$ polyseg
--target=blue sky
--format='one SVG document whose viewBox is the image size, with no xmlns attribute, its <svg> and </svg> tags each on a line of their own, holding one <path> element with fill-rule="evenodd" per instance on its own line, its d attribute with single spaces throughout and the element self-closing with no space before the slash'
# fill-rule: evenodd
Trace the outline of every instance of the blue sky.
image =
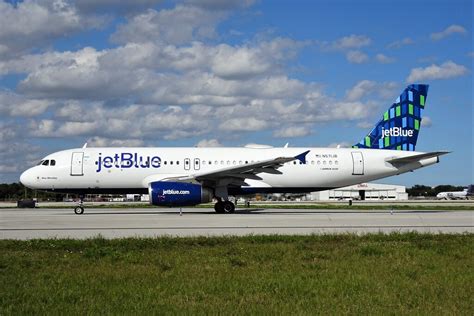
<svg viewBox="0 0 474 316">
<path fill-rule="evenodd" d="M 254 143 L 282 146 L 288 142 L 293 146 L 348 146 L 357 142 L 367 133 L 408 83 L 430 83 L 427 107 L 417 147 L 420 151 L 453 150 L 439 165 L 381 181 L 411 186 L 415 184 L 448 184 L 466 185 L 473 182 L 473 106 L 472 91 L 473 35 L 472 30 L 473 10 L 471 1 L 230 1 L 205 0 L 171 1 L 149 0 L 127 1 L 110 0 L 84 1 L 46 0 L 0 2 L 0 182 L 16 182 L 22 171 L 50 152 L 80 146 L 87 141 L 92 146 L 239 146 Z"/>
</svg>

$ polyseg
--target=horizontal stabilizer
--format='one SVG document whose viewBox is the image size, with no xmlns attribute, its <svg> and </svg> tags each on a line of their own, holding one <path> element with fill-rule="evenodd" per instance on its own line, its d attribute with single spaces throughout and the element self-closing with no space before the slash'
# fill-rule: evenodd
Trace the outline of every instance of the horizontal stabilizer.
<svg viewBox="0 0 474 316">
<path fill-rule="evenodd" d="M 420 154 L 409 156 L 398 158 L 390 158 L 386 160 L 388 162 L 392 164 L 405 164 L 419 161 L 425 159 L 436 157 L 450 153 L 449 151 L 438 151 L 436 152 L 432 152 Z"/>
</svg>

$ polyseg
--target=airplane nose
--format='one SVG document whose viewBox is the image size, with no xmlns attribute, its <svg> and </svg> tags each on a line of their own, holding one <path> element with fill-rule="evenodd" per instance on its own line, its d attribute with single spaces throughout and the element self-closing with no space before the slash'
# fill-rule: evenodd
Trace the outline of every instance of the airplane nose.
<svg viewBox="0 0 474 316">
<path fill-rule="evenodd" d="M 29 168 L 28 170 L 24 171 L 20 176 L 20 181 L 24 186 L 29 187 L 32 185 L 31 172 Z"/>
</svg>

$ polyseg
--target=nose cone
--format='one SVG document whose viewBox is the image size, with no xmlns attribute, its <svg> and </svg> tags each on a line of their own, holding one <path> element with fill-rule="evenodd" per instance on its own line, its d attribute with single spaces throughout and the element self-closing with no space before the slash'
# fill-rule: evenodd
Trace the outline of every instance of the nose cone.
<svg viewBox="0 0 474 316">
<path fill-rule="evenodd" d="M 20 178 L 20 182 L 25 186 L 27 187 L 31 187 L 33 183 L 32 174 L 31 169 L 29 169 L 27 170 L 21 174 Z"/>
</svg>

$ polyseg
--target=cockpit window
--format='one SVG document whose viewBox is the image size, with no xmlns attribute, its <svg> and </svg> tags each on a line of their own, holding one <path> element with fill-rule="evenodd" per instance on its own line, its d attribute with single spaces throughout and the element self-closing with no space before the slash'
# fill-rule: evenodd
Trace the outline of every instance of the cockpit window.
<svg viewBox="0 0 474 316">
<path fill-rule="evenodd" d="M 43 165 L 41 164 L 45 161 L 43 160 L 39 161 L 40 162 L 36 165 Z"/>
<path fill-rule="evenodd" d="M 55 166 L 56 162 L 55 160 L 51 160 L 50 162 L 50 166 Z"/>
<path fill-rule="evenodd" d="M 44 160 L 42 164 L 42 165 L 47 166 L 49 165 L 49 160 Z"/>
</svg>

